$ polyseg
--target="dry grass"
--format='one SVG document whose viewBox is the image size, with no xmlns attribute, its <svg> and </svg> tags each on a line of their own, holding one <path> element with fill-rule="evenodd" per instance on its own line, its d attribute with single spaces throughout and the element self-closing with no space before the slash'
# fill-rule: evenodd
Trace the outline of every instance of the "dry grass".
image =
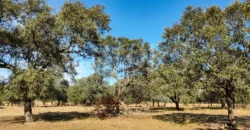
<svg viewBox="0 0 250 130">
<path fill-rule="evenodd" d="M 117 130 L 115 129 L 124 130 L 156 130 L 161 129 L 176 130 L 183 129 L 188 130 L 195 129 L 199 130 L 212 129 L 222 129 L 227 117 L 227 109 L 217 109 L 218 105 L 214 105 L 212 108 L 208 109 L 206 104 L 202 105 L 201 104 L 201 108 L 194 110 L 189 110 L 193 107 L 191 105 L 187 106 L 180 106 L 185 107 L 184 111 L 175 111 L 173 108 L 173 104 L 167 104 L 167 107 L 155 108 L 151 108 L 151 112 L 133 112 L 131 115 L 111 118 L 104 119 L 100 119 L 89 114 L 93 111 L 93 107 L 72 106 L 56 107 L 34 107 L 33 112 L 36 122 L 34 123 L 23 123 L 23 107 L 0 107 L 0 130 L 67 130 L 80 130 L 84 129 L 89 130 Z M 236 117 L 240 129 L 250 129 L 250 110 L 236 109 L 235 112 Z"/>
</svg>

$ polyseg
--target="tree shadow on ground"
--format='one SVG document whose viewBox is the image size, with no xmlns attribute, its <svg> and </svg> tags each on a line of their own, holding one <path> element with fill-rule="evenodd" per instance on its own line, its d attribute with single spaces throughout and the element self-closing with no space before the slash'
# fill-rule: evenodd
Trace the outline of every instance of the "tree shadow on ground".
<svg viewBox="0 0 250 130">
<path fill-rule="evenodd" d="M 183 125 L 192 123 L 205 124 L 212 124 L 210 123 L 217 124 L 223 124 L 227 123 L 228 119 L 227 120 L 227 115 L 218 115 L 202 114 L 184 113 L 174 113 L 170 114 L 166 114 L 153 116 L 153 118 L 159 120 L 167 122 L 172 122 L 174 123 Z M 237 125 L 242 126 L 240 127 L 250 128 L 250 116 L 242 116 L 240 117 L 236 116 L 236 119 Z"/>
<path fill-rule="evenodd" d="M 177 109 L 174 107 L 152 107 L 154 108 L 150 108 L 150 111 L 154 113 L 165 111 L 180 111 L 184 111 L 184 108 L 180 108 L 179 110 L 175 110 Z"/>
<path fill-rule="evenodd" d="M 190 110 L 200 110 L 209 109 L 214 110 L 225 109 L 227 108 L 215 107 L 192 107 L 194 108 L 190 108 Z"/>
<path fill-rule="evenodd" d="M 227 108 L 215 107 L 192 107 L 194 108 L 190 108 L 190 110 L 208 110 L 206 109 L 215 110 L 220 110 L 221 109 L 222 110 Z"/>
<path fill-rule="evenodd" d="M 58 121 L 69 121 L 75 119 L 80 119 L 78 120 L 85 119 L 86 119 L 90 117 L 91 115 L 90 113 L 86 113 L 74 112 L 49 112 L 45 113 L 42 113 L 34 118 L 36 118 L 36 120 L 51 121 L 49 122 Z"/>
<path fill-rule="evenodd" d="M 37 106 L 35 107 L 46 108 L 51 108 L 60 107 L 58 106 Z"/>
<path fill-rule="evenodd" d="M 227 108 L 215 107 L 200 107 L 186 108 L 179 108 L 179 110 L 175 110 L 177 109 L 174 107 L 152 107 L 151 109 L 150 107 L 150 112 L 157 113 L 157 112 L 170 111 L 178 111 L 193 110 L 224 110 Z"/>
<path fill-rule="evenodd" d="M 24 123 L 24 117 L 22 116 L 10 117 L 12 116 L 9 116 L 5 117 L 1 117 L 0 119 L 0 123 L 7 123 L 11 124 L 20 123 Z"/>
<path fill-rule="evenodd" d="M 51 122 L 62 121 L 68 121 L 76 119 L 78 120 L 85 119 L 89 118 L 91 115 L 90 113 L 71 112 L 49 112 L 45 113 L 42 113 L 38 115 L 33 115 L 33 118 L 35 122 L 38 121 L 47 121 Z M 14 116 L 9 116 L 7 117 L 1 117 L 0 119 L 0 123 L 7 123 L 11 124 L 20 123 L 25 123 L 25 119 L 24 116 L 18 116 L 12 117 Z"/>
</svg>

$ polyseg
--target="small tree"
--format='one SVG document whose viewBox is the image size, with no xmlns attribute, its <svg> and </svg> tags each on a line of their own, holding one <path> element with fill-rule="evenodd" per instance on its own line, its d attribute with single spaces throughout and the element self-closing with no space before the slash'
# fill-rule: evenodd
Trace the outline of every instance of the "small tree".
<svg viewBox="0 0 250 130">
<path fill-rule="evenodd" d="M 134 103 L 139 104 L 143 101 L 149 101 L 151 96 L 150 97 L 150 92 L 151 92 L 149 87 L 149 83 L 147 79 L 146 78 L 148 77 L 139 76 L 141 77 L 136 77 L 136 78 L 130 81 L 130 82 L 124 91 L 124 95 L 121 97 L 123 97 L 126 104 L 130 104 Z"/>
<path fill-rule="evenodd" d="M 56 86 L 56 88 L 55 92 L 57 101 L 58 101 L 57 106 L 62 105 L 67 102 L 68 97 L 67 94 L 67 90 L 69 86 L 69 84 L 67 80 L 63 80 L 59 82 L 61 83 L 60 84 Z"/>
<path fill-rule="evenodd" d="M 182 77 L 182 71 L 177 69 L 175 65 L 174 64 L 170 66 L 162 65 L 161 64 L 158 68 L 155 76 L 157 76 L 151 81 L 152 83 L 150 84 L 157 86 L 156 90 L 157 88 L 159 91 L 159 93 L 166 97 L 168 97 L 171 101 L 175 103 L 177 111 L 178 109 L 179 111 L 179 104 L 181 100 L 181 96 L 185 95 L 187 92 L 185 88 L 185 79 L 186 78 Z M 160 95 L 158 94 L 157 94 L 158 96 Z M 164 99 L 163 97 L 162 99 Z"/>
<path fill-rule="evenodd" d="M 29 70 L 21 71 L 16 71 L 11 77 L 9 86 L 11 91 L 14 95 L 14 97 L 18 97 L 23 101 L 24 105 L 24 114 L 26 121 L 27 122 L 31 122 L 33 121 L 32 114 L 32 103 L 35 99 L 39 99 L 40 96 L 43 96 L 45 91 L 43 90 L 49 90 L 49 89 L 54 87 L 54 82 L 55 77 L 52 71 L 50 70 L 45 70 L 41 69 L 39 70 L 31 68 L 27 69 Z"/>
<path fill-rule="evenodd" d="M 67 91 L 67 95 L 69 102 L 73 102 L 75 105 L 80 104 L 86 103 L 84 102 L 83 89 L 82 87 L 77 85 L 72 85 L 74 86 L 70 86 Z"/>
<path fill-rule="evenodd" d="M 85 78 L 82 78 L 76 81 L 76 84 L 70 87 L 69 86 L 68 93 L 69 101 L 73 102 L 76 104 L 80 103 L 84 103 L 89 105 L 93 105 L 96 101 L 100 100 L 101 98 L 107 94 L 108 84 L 107 82 L 103 80 L 102 76 L 98 75 L 100 74 L 95 73 L 95 74 L 89 76 Z"/>
</svg>

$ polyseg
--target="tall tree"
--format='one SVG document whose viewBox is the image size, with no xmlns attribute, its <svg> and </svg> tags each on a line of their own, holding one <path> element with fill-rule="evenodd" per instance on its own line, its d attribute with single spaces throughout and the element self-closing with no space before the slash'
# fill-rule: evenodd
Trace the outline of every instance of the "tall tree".
<svg viewBox="0 0 250 130">
<path fill-rule="evenodd" d="M 99 5 L 88 8 L 78 1 L 76 2 L 66 2 L 58 13 L 53 13 L 51 8 L 47 4 L 45 0 L 29 0 L 25 1 L 21 0 L 1 0 L 0 3 L 1 8 L 0 11 L 0 27 L 1 25 L 0 34 L 0 68 L 5 68 L 13 71 L 13 73 L 19 72 L 19 69 L 26 70 L 30 67 L 36 70 L 53 68 L 54 72 L 57 73 L 65 72 L 73 75 L 77 73 L 75 71 L 74 56 L 79 56 L 83 58 L 87 58 L 90 56 L 100 56 L 100 39 L 103 33 L 110 30 L 109 25 L 109 16 L 104 13 L 104 7 Z M 25 110 L 31 110 L 28 105 L 25 106 Z M 23 100 L 25 104 L 29 103 L 30 101 Z M 28 119 L 25 121 L 32 121 Z M 22 87 L 20 83 L 20 87 Z"/>
<path fill-rule="evenodd" d="M 237 89 L 247 85 L 249 80 L 249 44 L 248 46 L 249 40 L 249 1 L 239 2 L 237 1 L 222 10 L 221 8 L 214 6 L 208 8 L 204 11 L 199 7 L 195 8 L 188 6 L 182 16 L 180 22 L 171 29 L 166 28 L 164 37 L 168 45 L 179 46 L 185 49 L 177 51 L 178 57 L 183 59 L 193 68 L 195 68 L 193 72 L 198 75 L 198 80 L 210 84 L 210 87 L 216 87 L 224 90 L 225 95 L 228 108 L 228 116 L 231 128 L 235 128 L 236 122 L 233 113 L 233 105 L 235 101 L 235 95 Z M 173 55 L 168 55 L 169 59 L 173 59 Z M 175 31 L 177 27 L 180 29 Z M 171 38 L 173 36 L 176 38 Z"/>
<path fill-rule="evenodd" d="M 121 99 L 124 93 L 125 89 L 128 85 L 133 77 L 139 75 L 140 71 L 140 69 L 145 69 L 140 67 L 141 64 L 144 60 L 144 58 L 148 57 L 150 48 L 148 43 L 142 41 L 144 40 L 140 39 L 137 39 L 131 40 L 127 38 L 123 37 L 117 38 L 111 36 L 107 36 L 103 41 L 105 48 L 104 52 L 105 57 L 97 59 L 96 60 L 96 69 L 98 72 L 110 77 L 114 78 L 116 80 L 117 88 L 117 97 L 119 101 L 123 103 Z M 119 104 L 117 107 L 117 113 L 119 113 Z"/>
<path fill-rule="evenodd" d="M 176 109 L 180 110 L 179 109 L 179 103 L 181 100 L 181 96 L 187 95 L 188 91 L 195 88 L 198 81 L 202 75 L 202 66 L 199 62 L 201 59 L 194 43 L 188 41 L 188 35 L 184 26 L 180 23 L 175 23 L 172 28 L 165 28 L 165 33 L 164 31 L 163 37 L 165 41 L 159 44 L 159 50 L 162 56 L 160 60 L 160 64 L 157 69 L 157 71 L 164 82 L 162 82 L 161 86 L 165 86 L 164 90 L 167 94 L 170 99 L 176 104 Z M 198 8 L 197 11 L 199 13 L 202 11 Z"/>
</svg>

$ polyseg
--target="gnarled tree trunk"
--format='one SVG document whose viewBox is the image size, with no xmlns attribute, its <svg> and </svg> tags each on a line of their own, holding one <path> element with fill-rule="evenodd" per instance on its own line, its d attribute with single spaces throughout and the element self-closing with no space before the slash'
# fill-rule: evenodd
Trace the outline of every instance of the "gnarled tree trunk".
<svg viewBox="0 0 250 130">
<path fill-rule="evenodd" d="M 129 82 L 129 79 L 124 78 L 126 79 L 123 80 L 119 79 L 117 75 L 115 75 L 115 77 L 117 81 L 118 85 L 117 92 L 117 102 L 115 106 L 116 112 L 116 114 L 120 114 L 120 108 L 122 108 L 124 113 L 124 111 L 127 111 L 127 106 L 123 101 L 121 98 L 122 93 L 123 93 L 125 88 Z"/>
<path fill-rule="evenodd" d="M 174 93 L 174 96 L 173 96 L 169 98 L 173 101 L 171 102 L 174 102 L 176 106 L 176 110 L 180 110 L 179 106 L 180 98 L 178 94 Z"/>
<path fill-rule="evenodd" d="M 233 111 L 233 91 L 231 89 L 227 88 L 225 89 L 226 93 L 226 100 L 228 108 L 228 114 L 229 124 L 231 129 L 235 129 L 236 127 L 236 123 Z"/>
<path fill-rule="evenodd" d="M 27 99 L 28 100 L 24 100 L 24 111 L 25 121 L 28 122 L 33 122 L 32 111 L 32 101 Z"/>
</svg>

